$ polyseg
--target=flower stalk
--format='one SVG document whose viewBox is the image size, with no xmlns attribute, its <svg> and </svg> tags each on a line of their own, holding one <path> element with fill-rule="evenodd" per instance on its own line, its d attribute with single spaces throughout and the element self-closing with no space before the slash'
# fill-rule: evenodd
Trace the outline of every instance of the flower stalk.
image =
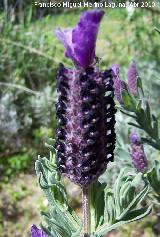
<svg viewBox="0 0 160 237">
<path fill-rule="evenodd" d="M 83 215 L 83 230 L 82 237 L 88 236 L 88 237 L 90 236 L 91 228 L 91 224 L 90 209 L 90 187 L 88 186 L 89 187 L 84 187 L 82 190 L 82 199 Z"/>
</svg>

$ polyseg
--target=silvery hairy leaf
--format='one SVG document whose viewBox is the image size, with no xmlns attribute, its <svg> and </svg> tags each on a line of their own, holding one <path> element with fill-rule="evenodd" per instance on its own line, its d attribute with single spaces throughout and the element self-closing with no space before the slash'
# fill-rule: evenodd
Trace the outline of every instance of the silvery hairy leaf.
<svg viewBox="0 0 160 237">
<path fill-rule="evenodd" d="M 59 173 L 55 164 L 55 159 L 54 154 L 51 150 L 50 155 L 50 160 L 46 159 L 48 158 L 43 158 L 39 157 L 37 161 L 35 166 L 36 168 L 36 172 L 39 180 L 39 184 L 43 191 L 48 201 L 49 212 L 47 213 L 43 212 L 41 213 L 43 218 L 46 223 L 46 225 L 42 225 L 42 227 L 47 234 L 52 237 L 52 236 L 57 237 L 78 237 L 80 234 L 82 226 L 82 224 L 79 218 L 74 211 L 69 205 L 68 203 L 68 199 L 65 188 L 62 182 L 61 181 Z M 48 149 L 49 147 L 52 151 L 52 147 L 48 146 Z"/>
<path fill-rule="evenodd" d="M 106 186 L 106 184 L 102 184 L 98 181 L 94 181 L 96 182 L 92 183 L 90 192 L 91 198 L 91 230 L 94 231 L 100 226 L 104 223 L 104 210 L 105 206 L 104 199 L 104 189 Z"/>
<path fill-rule="evenodd" d="M 160 184 L 160 163 L 157 161 L 155 161 L 154 167 L 148 172 L 147 172 L 146 176 L 154 192 L 154 196 L 158 201 L 159 203 L 160 201 L 160 188 L 159 190 Z"/>
<path fill-rule="evenodd" d="M 106 187 L 105 192 L 105 212 L 106 210 L 108 216 L 106 222 L 108 219 L 108 223 L 103 225 L 97 229 L 95 233 L 95 237 L 100 237 L 105 234 L 112 230 L 117 228 L 125 224 L 141 219 L 150 214 L 151 210 L 152 210 L 152 206 L 143 207 L 139 207 L 143 200 L 144 200 L 148 193 L 150 188 L 149 183 L 145 182 L 144 182 L 143 186 L 139 192 L 137 192 L 139 185 L 143 181 L 143 177 L 141 173 L 139 173 L 135 176 L 133 176 L 129 175 L 125 167 L 120 173 L 117 179 L 113 188 L 113 189 Z"/>
</svg>

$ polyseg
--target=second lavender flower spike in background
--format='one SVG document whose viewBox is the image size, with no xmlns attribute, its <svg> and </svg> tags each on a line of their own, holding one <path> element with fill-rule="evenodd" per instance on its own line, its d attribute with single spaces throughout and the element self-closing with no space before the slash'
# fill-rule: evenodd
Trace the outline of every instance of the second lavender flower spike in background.
<svg viewBox="0 0 160 237">
<path fill-rule="evenodd" d="M 128 70 L 128 87 L 132 95 L 133 94 L 134 96 L 137 95 L 137 84 L 138 74 L 137 65 L 135 60 L 133 60 L 130 65 L 129 69 Z"/>
<path fill-rule="evenodd" d="M 120 102 L 118 103 L 122 103 L 122 88 L 123 90 L 122 84 L 122 80 L 120 79 L 119 72 L 119 65 L 116 65 L 116 64 L 112 66 L 112 72 L 113 78 L 114 84 L 113 82 L 114 87 L 114 91 L 116 99 Z"/>
<path fill-rule="evenodd" d="M 131 148 L 131 152 L 132 162 L 134 166 L 138 172 L 142 172 L 142 173 L 146 171 L 148 167 L 148 164 L 147 159 L 145 154 L 143 145 L 139 136 L 134 132 L 132 132 L 130 136 Z"/>
<path fill-rule="evenodd" d="M 57 159 L 60 172 L 68 177 L 74 182 L 82 187 L 86 187 L 87 186 L 96 179 L 106 170 L 107 164 L 109 161 L 113 161 L 115 144 L 115 132 L 114 128 L 115 122 L 115 106 L 113 98 L 114 94 L 112 76 L 112 70 L 100 71 L 95 62 L 95 48 L 97 35 L 100 22 L 104 13 L 103 11 L 98 10 L 94 10 L 83 13 L 77 26 L 72 30 L 63 32 L 59 30 L 55 33 L 65 46 L 67 56 L 70 57 L 75 65 L 73 68 L 66 68 L 62 65 L 60 66 L 57 81 L 58 92 L 57 115 L 58 120 L 56 150 L 57 148 Z M 69 38 L 66 38 L 66 34 L 69 34 Z"/>
</svg>

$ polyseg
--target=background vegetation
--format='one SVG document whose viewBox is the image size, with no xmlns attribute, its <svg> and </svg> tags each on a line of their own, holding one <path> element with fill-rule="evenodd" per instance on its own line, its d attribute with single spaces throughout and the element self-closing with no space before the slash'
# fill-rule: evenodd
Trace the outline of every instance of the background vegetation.
<svg viewBox="0 0 160 237">
<path fill-rule="evenodd" d="M 34 170 L 34 162 L 38 154 L 46 155 L 47 151 L 43 144 L 47 141 L 49 137 L 54 137 L 55 122 L 55 111 L 54 106 L 56 99 L 56 93 L 55 89 L 56 81 L 56 73 L 59 62 L 63 62 L 66 65 L 70 65 L 70 61 L 64 58 L 64 50 L 53 34 L 55 28 L 60 27 L 64 28 L 74 26 L 79 18 L 80 14 L 84 9 L 41 9 L 37 8 L 33 5 L 33 1 L 2 1 L 1 5 L 0 20 L 0 134 L 0 189 L 1 193 L 0 204 L 0 236 L 5 237 L 16 236 L 14 237 L 29 236 L 29 229 L 31 224 L 35 222 L 40 222 L 38 209 L 45 209 L 46 205 L 40 190 L 37 186 Z M 128 65 L 133 58 L 138 62 L 139 73 L 142 78 L 145 89 L 150 100 L 154 111 L 160 116 L 160 83 L 159 78 L 160 46 L 159 33 L 154 29 L 160 27 L 159 15 L 156 11 L 149 9 L 137 9 L 129 8 L 127 9 L 107 9 L 105 16 L 101 25 L 100 32 L 97 43 L 97 55 L 100 59 L 100 65 L 103 69 L 117 63 L 121 65 L 121 77 L 125 79 Z M 153 217 L 144 220 L 137 225 L 137 231 L 132 225 L 122 228 L 119 233 L 114 233 L 114 236 L 147 236 L 160 236 L 157 218 L 153 214 Z M 130 127 L 126 127 L 127 119 L 118 113 L 117 116 L 117 130 L 118 138 L 116 156 L 119 166 L 123 165 L 125 159 L 129 159 L 129 150 L 128 134 Z M 79 210 L 79 202 L 78 195 L 80 191 L 73 185 L 67 182 L 68 190 L 72 187 L 71 196 L 77 196 L 76 200 L 71 197 L 72 203 Z M 147 153 L 150 158 L 155 157 L 160 160 L 160 154 L 153 149 L 147 149 Z M 111 174 L 111 168 L 117 169 L 113 164 L 114 167 L 110 167 L 107 175 Z M 113 173 L 111 178 L 114 179 Z"/>
</svg>

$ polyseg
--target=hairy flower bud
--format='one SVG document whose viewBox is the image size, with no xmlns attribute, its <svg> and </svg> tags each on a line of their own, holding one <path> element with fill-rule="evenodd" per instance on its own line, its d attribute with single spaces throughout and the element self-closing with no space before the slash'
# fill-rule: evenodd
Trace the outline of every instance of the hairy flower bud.
<svg viewBox="0 0 160 237">
<path fill-rule="evenodd" d="M 139 137 L 136 133 L 131 133 L 130 137 L 131 145 L 131 153 L 132 161 L 134 166 L 138 172 L 142 172 L 146 171 L 146 170 L 148 166 L 148 164 L 146 156 L 144 152 L 144 148 L 142 143 Z"/>
<path fill-rule="evenodd" d="M 133 60 L 128 70 L 128 86 L 130 91 L 133 95 L 137 95 L 137 82 L 138 74 L 136 62 Z"/>
<path fill-rule="evenodd" d="M 115 112 L 113 96 L 113 90 L 112 71 L 110 70 L 103 73 L 98 71 L 96 67 L 89 67 L 85 69 L 66 69 L 62 64 L 59 69 L 58 80 L 58 102 L 56 107 L 58 120 L 56 150 L 57 148 L 57 160 L 60 172 L 68 177 L 72 181 L 81 186 L 86 186 L 99 177 L 105 170 L 109 161 L 113 161 L 115 142 L 115 132 L 114 128 L 115 122 Z"/>
<path fill-rule="evenodd" d="M 31 230 L 31 237 L 48 237 L 48 235 L 44 233 L 44 231 L 40 229 L 38 229 L 36 225 L 32 225 Z"/>
</svg>

